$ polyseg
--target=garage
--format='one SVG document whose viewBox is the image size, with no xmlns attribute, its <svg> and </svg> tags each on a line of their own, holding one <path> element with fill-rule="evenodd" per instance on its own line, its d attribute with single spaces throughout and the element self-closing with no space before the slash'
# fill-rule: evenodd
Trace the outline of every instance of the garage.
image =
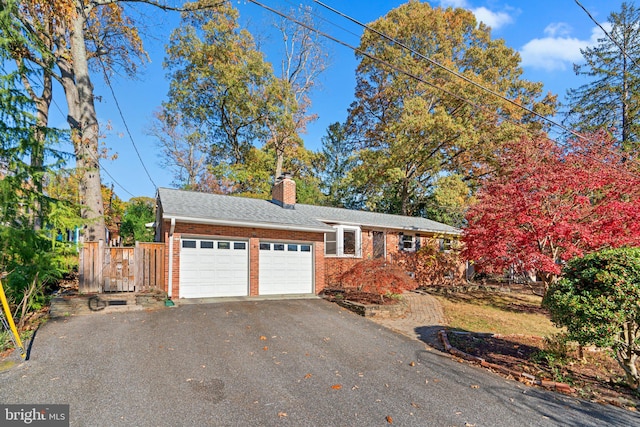
<svg viewBox="0 0 640 427">
<path fill-rule="evenodd" d="M 313 246 L 309 244 L 273 242 L 261 242 L 259 254 L 259 295 L 293 294 L 306 294 L 313 293 Z"/>
<path fill-rule="evenodd" d="M 180 285 L 179 294 L 180 298 L 198 298 L 244 296 L 248 295 L 249 283 L 249 259 L 248 241 L 243 241 L 213 238 L 182 238 L 180 252 Z"/>
</svg>

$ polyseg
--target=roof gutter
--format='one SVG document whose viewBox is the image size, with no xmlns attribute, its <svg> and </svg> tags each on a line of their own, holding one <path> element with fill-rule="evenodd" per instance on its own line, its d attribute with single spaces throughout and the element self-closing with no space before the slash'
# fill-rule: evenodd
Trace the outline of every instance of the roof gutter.
<svg viewBox="0 0 640 427">
<path fill-rule="evenodd" d="M 324 233 L 332 230 L 332 227 L 323 224 L 317 227 L 311 226 L 304 226 L 270 223 L 253 222 L 249 221 L 223 220 L 189 217 L 183 216 L 163 215 L 163 219 L 171 219 L 173 225 L 177 219 L 177 221 L 200 224 L 213 225 L 229 226 L 266 229 L 273 229 L 293 231 L 320 232 Z"/>
<path fill-rule="evenodd" d="M 454 228 L 453 230 L 440 230 L 425 228 L 414 227 L 382 226 L 379 224 L 357 223 L 358 222 L 342 221 L 330 220 L 318 219 L 323 222 L 344 225 L 349 225 L 362 227 L 376 229 L 374 228 L 383 229 L 398 230 L 402 231 L 423 232 L 427 232 L 435 234 L 456 235 L 462 235 L 462 230 Z"/>
<path fill-rule="evenodd" d="M 175 228 L 176 220 L 175 218 L 171 218 L 171 221 L 169 233 L 169 251 L 168 280 L 168 299 L 172 299 L 173 277 L 173 253 L 174 239 L 173 237 Z"/>
</svg>

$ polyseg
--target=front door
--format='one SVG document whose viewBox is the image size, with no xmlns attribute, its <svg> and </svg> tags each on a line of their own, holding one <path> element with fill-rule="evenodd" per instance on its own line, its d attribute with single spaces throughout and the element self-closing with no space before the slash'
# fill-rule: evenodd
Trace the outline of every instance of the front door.
<svg viewBox="0 0 640 427">
<path fill-rule="evenodd" d="M 373 258 L 385 258 L 385 233 L 381 231 L 373 231 Z"/>
</svg>

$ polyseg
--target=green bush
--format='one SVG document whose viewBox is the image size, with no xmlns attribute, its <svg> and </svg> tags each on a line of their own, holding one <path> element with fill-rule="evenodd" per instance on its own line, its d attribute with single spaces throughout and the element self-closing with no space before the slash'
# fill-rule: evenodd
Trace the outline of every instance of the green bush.
<svg viewBox="0 0 640 427">
<path fill-rule="evenodd" d="M 564 270 L 562 279 L 551 285 L 543 301 L 543 305 L 550 310 L 552 321 L 558 326 L 567 327 L 567 338 L 582 345 L 594 345 L 604 348 L 610 348 L 616 360 L 625 372 L 626 382 L 632 388 L 637 390 L 640 383 L 637 364 L 640 353 L 640 248 L 618 248 L 598 251 L 570 261 Z"/>
</svg>

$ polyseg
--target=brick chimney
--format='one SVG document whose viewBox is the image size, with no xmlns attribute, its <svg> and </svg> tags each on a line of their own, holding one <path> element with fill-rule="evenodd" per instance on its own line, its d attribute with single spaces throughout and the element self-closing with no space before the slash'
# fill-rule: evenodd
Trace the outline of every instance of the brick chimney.
<svg viewBox="0 0 640 427">
<path fill-rule="evenodd" d="M 296 201 L 296 184 L 289 173 L 285 173 L 276 179 L 272 191 L 272 202 L 286 209 L 294 209 Z"/>
</svg>

